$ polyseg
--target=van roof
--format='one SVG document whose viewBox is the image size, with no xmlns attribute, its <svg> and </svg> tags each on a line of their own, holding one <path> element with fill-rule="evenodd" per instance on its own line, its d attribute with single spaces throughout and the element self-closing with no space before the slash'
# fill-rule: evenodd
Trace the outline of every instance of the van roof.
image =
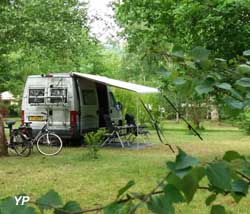
<svg viewBox="0 0 250 214">
<path fill-rule="evenodd" d="M 29 75 L 28 78 L 35 78 L 48 77 L 52 77 L 63 78 L 72 77 L 72 72 L 68 72 L 70 73 L 53 73 L 45 74 L 33 75 Z"/>
<path fill-rule="evenodd" d="M 50 77 L 54 77 L 63 78 L 72 77 L 74 76 L 90 80 L 96 82 L 102 83 L 102 84 L 120 88 L 128 90 L 133 91 L 140 94 L 155 93 L 160 93 L 160 91 L 156 88 L 154 88 L 146 86 L 128 82 L 118 80 L 109 78 L 108 77 L 96 75 L 88 74 L 73 72 L 69 72 L 71 73 L 55 73 L 38 75 L 34 75 L 28 76 L 32 78 Z"/>
</svg>

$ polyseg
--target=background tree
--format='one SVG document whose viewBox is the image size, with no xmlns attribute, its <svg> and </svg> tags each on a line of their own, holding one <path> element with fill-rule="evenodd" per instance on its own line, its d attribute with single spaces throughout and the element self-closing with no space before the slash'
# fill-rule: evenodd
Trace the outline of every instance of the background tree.
<svg viewBox="0 0 250 214">
<path fill-rule="evenodd" d="M 100 46 L 95 38 L 89 35 L 89 28 L 87 24 L 87 20 L 86 3 L 81 3 L 77 0 L 57 1 L 19 0 L 13 1 L 3 1 L 0 5 L 0 40 L 1 44 L 0 51 L 0 71 L 1 77 L 0 90 L 10 90 L 19 95 L 28 74 L 55 72 L 61 72 L 84 69 L 84 65 L 94 64 L 98 64 L 98 54 Z M 14 79 L 17 81 L 12 81 Z"/>
<path fill-rule="evenodd" d="M 250 75 L 246 57 L 239 57 L 243 51 L 248 50 L 249 40 L 249 30 L 250 26 L 249 19 L 249 1 L 224 1 L 220 0 L 208 1 L 195 1 L 191 0 L 173 1 L 136 1 L 126 0 L 121 3 L 115 4 L 116 16 L 117 21 L 123 29 L 122 33 L 128 44 L 128 52 L 136 54 L 143 64 L 150 64 L 153 69 L 149 69 L 151 73 L 164 73 L 162 88 L 176 95 L 172 96 L 178 98 L 179 105 L 183 103 L 191 107 L 189 113 L 198 127 L 201 119 L 196 116 L 201 115 L 201 105 L 209 104 L 217 98 L 216 101 L 223 107 L 226 105 L 237 109 L 241 109 L 245 107 L 247 103 L 242 101 L 246 98 L 246 90 L 249 83 L 240 86 L 236 83 L 242 83 L 241 78 L 248 78 Z M 247 83 L 250 79 L 244 79 Z M 217 60 L 215 57 L 221 57 Z"/>
<path fill-rule="evenodd" d="M 8 154 L 8 152 L 6 144 L 5 145 L 6 139 L 4 129 L 3 119 L 1 113 L 0 115 L 0 157 L 3 156 L 7 156 Z"/>
<path fill-rule="evenodd" d="M 84 71 L 93 72 L 101 72 L 104 68 L 102 65 L 102 55 L 99 53 L 102 47 L 96 39 L 89 34 L 89 27 L 87 23 L 87 11 L 86 4 L 76 0 L 41 1 L 39 0 L 5 0 L 0 2 L 0 91 L 8 90 L 15 94 L 20 96 L 22 92 L 27 75 L 54 72 Z M 0 119 L 1 124 L 3 119 Z M 3 134 L 0 138 L 3 139 Z"/>
<path fill-rule="evenodd" d="M 149 55 L 156 59 L 161 56 L 165 55 L 170 43 L 177 44 L 187 50 L 189 50 L 197 46 L 201 46 L 211 50 L 213 55 L 224 58 L 229 59 L 242 54 L 243 51 L 249 48 L 250 35 L 249 30 L 250 13 L 249 10 L 250 0 L 234 0 L 230 1 L 220 0 L 213 0 L 197 1 L 191 0 L 169 1 L 161 0 L 155 1 L 126 0 L 116 4 L 116 17 L 118 24 L 122 27 L 124 36 L 128 42 L 130 51 L 136 51 L 141 54 Z"/>
</svg>

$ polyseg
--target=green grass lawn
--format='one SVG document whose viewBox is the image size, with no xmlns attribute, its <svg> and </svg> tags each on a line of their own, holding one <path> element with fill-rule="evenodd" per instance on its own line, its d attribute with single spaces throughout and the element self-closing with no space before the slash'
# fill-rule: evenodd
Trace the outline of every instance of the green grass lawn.
<svg viewBox="0 0 250 214">
<path fill-rule="evenodd" d="M 120 187 L 124 186 L 131 179 L 135 180 L 136 184 L 130 191 L 147 192 L 151 190 L 165 173 L 166 169 L 165 164 L 167 160 L 173 160 L 175 157 L 166 146 L 161 145 L 157 140 L 156 136 L 152 131 L 151 141 L 155 142 L 153 146 L 138 150 L 114 148 L 105 148 L 100 151 L 100 158 L 97 160 L 88 160 L 86 157 L 87 149 L 82 147 L 80 148 L 64 148 L 60 155 L 53 157 L 46 157 L 41 155 L 35 150 L 33 154 L 27 158 L 22 158 L 14 156 L 0 159 L 0 197 L 13 196 L 19 193 L 25 193 L 35 199 L 50 189 L 53 189 L 59 192 L 65 201 L 72 200 L 77 200 L 83 208 L 92 207 L 98 205 L 104 205 L 114 200 Z M 201 159 L 204 163 L 217 157 L 221 157 L 226 150 L 235 150 L 249 157 L 250 157 L 250 138 L 236 128 L 228 125 L 207 123 L 209 122 L 204 123 L 206 130 L 201 133 L 205 141 L 200 141 L 199 139 L 188 132 L 184 124 L 177 124 L 172 121 L 164 125 L 165 134 L 168 142 L 178 146 L 188 153 Z M 183 205 L 176 207 L 177 213 L 189 214 L 202 214 L 209 213 L 209 210 L 204 203 L 207 192 L 200 191 L 195 197 L 194 201 L 187 205 Z M 239 205 L 235 204 L 229 196 L 224 198 L 219 198 L 218 202 L 222 203 L 233 213 L 250 214 L 250 200 L 243 199 Z M 138 213 L 149 213 L 142 210 Z"/>
</svg>

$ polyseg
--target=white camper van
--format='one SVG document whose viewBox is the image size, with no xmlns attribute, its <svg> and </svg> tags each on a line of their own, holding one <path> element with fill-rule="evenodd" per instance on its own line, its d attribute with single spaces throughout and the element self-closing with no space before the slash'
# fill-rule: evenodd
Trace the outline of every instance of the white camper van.
<svg viewBox="0 0 250 214">
<path fill-rule="evenodd" d="M 44 123 L 43 121 L 44 117 L 41 113 L 47 111 L 50 116 L 49 125 L 50 123 L 50 129 L 54 131 L 62 137 L 70 139 L 79 139 L 83 133 L 101 127 L 105 127 L 105 123 L 103 115 L 108 114 L 114 123 L 119 124 L 122 120 L 122 115 L 120 105 L 118 105 L 110 88 L 105 84 L 71 73 L 66 73 L 62 74 L 34 75 L 28 77 L 26 83 L 23 95 L 22 104 L 22 122 L 31 121 L 34 132 L 38 131 Z"/>
</svg>

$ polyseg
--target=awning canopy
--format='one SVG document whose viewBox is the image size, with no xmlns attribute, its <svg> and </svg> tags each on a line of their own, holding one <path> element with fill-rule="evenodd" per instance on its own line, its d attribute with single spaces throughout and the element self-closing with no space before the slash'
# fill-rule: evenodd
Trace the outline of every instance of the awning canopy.
<svg viewBox="0 0 250 214">
<path fill-rule="evenodd" d="M 119 88 L 128 90 L 133 91 L 140 94 L 157 93 L 159 93 L 159 90 L 156 88 L 154 88 L 137 84 L 123 81 L 113 79 L 103 76 L 87 74 L 75 72 L 72 72 L 72 75 L 75 76 L 82 78 L 87 79 L 100 83 L 111 86 L 117 87 Z"/>
</svg>

